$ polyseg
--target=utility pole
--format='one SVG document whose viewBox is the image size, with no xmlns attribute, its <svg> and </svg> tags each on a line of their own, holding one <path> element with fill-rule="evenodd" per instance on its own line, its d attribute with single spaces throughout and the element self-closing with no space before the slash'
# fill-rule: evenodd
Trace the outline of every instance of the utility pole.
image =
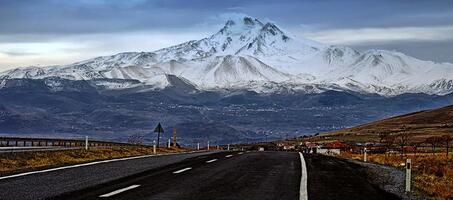
<svg viewBox="0 0 453 200">
<path fill-rule="evenodd" d="M 173 128 L 173 147 L 177 148 L 175 147 L 177 147 L 176 142 L 177 144 L 176 133 L 176 128 Z"/>
</svg>

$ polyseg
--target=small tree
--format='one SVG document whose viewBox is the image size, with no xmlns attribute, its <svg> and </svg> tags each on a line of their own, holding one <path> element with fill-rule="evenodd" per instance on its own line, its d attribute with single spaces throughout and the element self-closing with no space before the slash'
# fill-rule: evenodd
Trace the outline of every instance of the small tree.
<svg viewBox="0 0 453 200">
<path fill-rule="evenodd" d="M 390 132 L 384 131 L 380 131 L 379 133 L 378 131 L 379 142 L 382 143 L 383 143 L 383 142 L 390 134 Z"/>
<path fill-rule="evenodd" d="M 432 147 L 432 152 L 434 156 L 436 146 L 440 143 L 440 137 L 436 136 L 433 136 L 428 138 L 424 141 L 427 143 L 431 145 Z"/>
<path fill-rule="evenodd" d="M 422 144 L 424 142 L 417 141 L 419 142 L 412 142 L 412 144 L 411 144 L 414 148 L 414 153 L 416 157 L 417 155 L 418 149 Z"/>
<path fill-rule="evenodd" d="M 410 134 L 407 130 L 406 126 L 403 125 L 402 130 L 402 132 L 398 135 L 399 141 L 398 141 L 400 145 L 401 149 L 401 154 L 404 155 L 404 146 L 406 146 L 407 145 L 410 138 Z"/>
<path fill-rule="evenodd" d="M 449 149 L 449 144 L 452 140 L 453 142 L 453 137 L 449 135 L 443 135 L 441 138 L 441 140 L 445 143 L 446 151 L 446 155 L 448 159 Z"/>
<path fill-rule="evenodd" d="M 385 148 L 385 152 L 387 153 L 390 148 L 392 147 L 395 142 L 395 136 L 393 136 L 389 134 L 384 140 Z"/>
</svg>

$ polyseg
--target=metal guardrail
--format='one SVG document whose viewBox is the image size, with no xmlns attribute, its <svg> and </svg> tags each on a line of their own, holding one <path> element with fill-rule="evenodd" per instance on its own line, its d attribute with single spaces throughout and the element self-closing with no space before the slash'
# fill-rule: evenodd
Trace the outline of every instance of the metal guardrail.
<svg viewBox="0 0 453 200">
<path fill-rule="evenodd" d="M 15 137 L 0 137 L 0 147 L 83 147 L 86 145 L 86 141 L 83 139 L 70 139 L 48 138 L 37 138 Z M 141 145 L 125 143 L 94 140 L 88 140 L 88 147 L 101 147 L 124 146 L 144 146 L 146 145 Z"/>
</svg>

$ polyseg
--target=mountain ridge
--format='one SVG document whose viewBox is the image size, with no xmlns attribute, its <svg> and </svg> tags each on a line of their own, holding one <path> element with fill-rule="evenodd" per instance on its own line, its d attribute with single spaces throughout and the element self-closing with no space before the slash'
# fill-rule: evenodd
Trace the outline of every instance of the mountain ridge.
<svg viewBox="0 0 453 200">
<path fill-rule="evenodd" d="M 227 21 L 219 31 L 208 37 L 198 40 L 192 40 L 184 43 L 150 52 L 126 52 L 108 56 L 97 57 L 67 65 L 58 66 L 17 68 L 0 73 L 0 79 L 17 78 L 27 78 L 40 79 L 54 76 L 74 80 L 83 80 L 108 78 L 117 79 L 135 79 L 141 83 L 129 87 L 137 87 L 143 85 L 149 85 L 156 89 L 162 89 L 171 85 L 167 79 L 167 75 L 173 75 L 185 80 L 198 89 L 205 90 L 232 89 L 240 89 L 251 90 L 258 92 L 275 92 L 282 87 L 292 87 L 291 90 L 303 91 L 306 85 L 316 86 L 319 90 L 308 90 L 304 92 L 321 92 L 335 88 L 339 90 L 367 93 L 375 93 L 386 96 L 392 96 L 407 93 L 420 93 L 444 95 L 453 92 L 453 63 L 436 63 L 429 61 L 424 61 L 411 57 L 399 52 L 383 50 L 369 50 L 362 53 L 345 46 L 331 46 L 307 39 L 297 40 L 291 37 L 270 21 L 265 23 L 249 16 L 241 18 Z M 275 90 L 268 87 L 275 84 Z"/>
</svg>

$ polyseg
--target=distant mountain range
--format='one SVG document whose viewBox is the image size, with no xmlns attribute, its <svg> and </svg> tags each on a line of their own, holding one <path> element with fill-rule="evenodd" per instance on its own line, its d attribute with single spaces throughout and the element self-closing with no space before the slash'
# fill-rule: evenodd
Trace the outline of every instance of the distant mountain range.
<svg viewBox="0 0 453 200">
<path fill-rule="evenodd" d="M 381 95 L 390 96 L 408 93 L 419 93 L 443 95 L 453 92 L 453 64 L 418 60 L 402 53 L 382 50 L 370 50 L 362 53 L 348 47 L 327 45 L 306 39 L 292 38 L 273 23 L 265 22 L 248 16 L 230 20 L 216 33 L 204 39 L 191 41 L 152 52 L 130 52 L 96 58 L 67 65 L 59 66 L 18 68 L 0 73 L 0 79 L 25 78 L 42 79 L 48 77 L 58 77 L 71 80 L 113 79 L 124 79 L 124 82 L 117 80 L 113 83 L 109 81 L 96 83 L 112 89 L 123 88 L 135 88 L 162 89 L 171 85 L 169 75 L 198 89 L 207 91 L 218 90 L 249 90 L 261 93 L 276 93 L 284 91 L 292 91 L 310 93 L 318 93 L 329 90 L 348 91 L 363 93 L 376 93 Z M 129 79 L 138 80 L 137 84 Z"/>
<path fill-rule="evenodd" d="M 331 46 L 306 39 L 296 39 L 291 37 L 274 24 L 249 17 L 244 17 L 227 21 L 223 28 L 212 36 L 151 52 L 131 52 L 95 58 L 63 66 L 33 67 L 18 68 L 0 73 L 0 135 L 34 135 L 54 137 L 80 137 L 87 135 L 100 139 L 127 141 L 132 134 L 144 134 L 147 143 L 156 138 L 152 131 L 157 123 L 161 122 L 167 132 L 176 126 L 180 143 L 189 145 L 209 140 L 215 144 L 269 140 L 341 129 L 379 119 L 409 112 L 440 107 L 453 104 L 453 64 L 422 61 L 397 52 L 378 50 L 370 50 L 362 53 L 347 47 Z"/>
</svg>

